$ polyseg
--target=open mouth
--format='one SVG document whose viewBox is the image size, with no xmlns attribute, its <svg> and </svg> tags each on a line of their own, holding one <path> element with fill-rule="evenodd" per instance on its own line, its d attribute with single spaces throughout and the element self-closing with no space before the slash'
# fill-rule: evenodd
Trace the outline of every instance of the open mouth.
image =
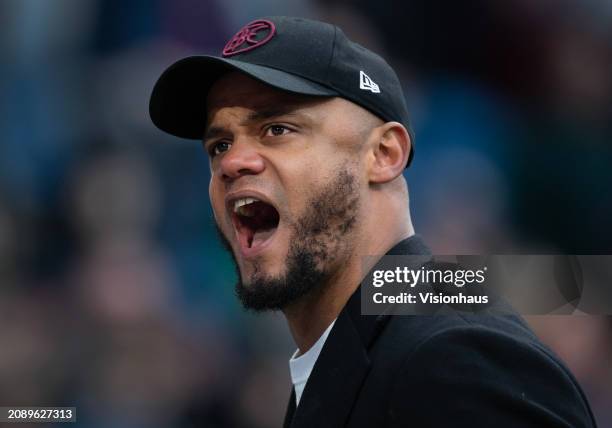
<svg viewBox="0 0 612 428">
<path fill-rule="evenodd" d="M 278 227 L 280 218 L 278 211 L 272 205 L 253 197 L 245 197 L 233 200 L 232 211 L 232 220 L 242 249 L 254 250 L 261 246 L 269 240 L 276 231 Z"/>
</svg>

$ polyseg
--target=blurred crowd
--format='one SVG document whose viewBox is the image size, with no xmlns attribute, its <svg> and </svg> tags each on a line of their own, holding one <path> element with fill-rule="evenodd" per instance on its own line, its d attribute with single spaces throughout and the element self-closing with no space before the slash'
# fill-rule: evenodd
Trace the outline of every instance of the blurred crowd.
<svg viewBox="0 0 612 428">
<path fill-rule="evenodd" d="M 157 77 L 174 60 L 193 53 L 218 54 L 227 39 L 249 20 L 266 15 L 297 15 L 335 22 L 353 39 L 385 56 L 400 74 L 416 134 L 416 160 L 407 171 L 414 225 L 436 254 L 536 253 L 605 254 L 612 250 L 610 175 L 612 148 L 612 5 L 608 0 L 552 1 L 513 0 L 504 2 L 423 0 L 400 1 L 216 0 L 52 0 L 3 0 L 0 4 L 0 406 L 36 405 L 77 406 L 78 427 L 225 427 L 262 428 L 280 426 L 290 391 L 288 359 L 295 348 L 281 314 L 252 315 L 243 311 L 233 295 L 234 267 L 216 238 L 208 197 L 209 163 L 198 142 L 183 142 L 154 128 L 148 117 L 148 96 Z M 612 318 L 586 316 L 529 317 L 537 334 L 562 357 L 583 385 L 601 427 L 612 426 Z"/>
</svg>

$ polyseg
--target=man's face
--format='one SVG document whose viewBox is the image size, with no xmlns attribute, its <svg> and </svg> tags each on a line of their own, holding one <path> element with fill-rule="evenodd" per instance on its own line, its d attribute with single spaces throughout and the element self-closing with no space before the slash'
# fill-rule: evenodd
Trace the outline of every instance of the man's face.
<svg viewBox="0 0 612 428">
<path fill-rule="evenodd" d="M 326 282 L 349 255 L 359 222 L 359 202 L 366 183 L 362 172 L 363 142 L 366 136 L 359 121 L 366 113 L 350 102 L 337 98 L 308 98 L 275 90 L 240 73 L 230 73 L 215 83 L 207 99 L 207 130 L 204 137 L 204 147 L 209 155 L 212 172 L 209 191 L 215 218 L 220 235 L 235 260 L 239 275 L 237 293 L 246 307 L 257 310 L 281 309 Z"/>
</svg>

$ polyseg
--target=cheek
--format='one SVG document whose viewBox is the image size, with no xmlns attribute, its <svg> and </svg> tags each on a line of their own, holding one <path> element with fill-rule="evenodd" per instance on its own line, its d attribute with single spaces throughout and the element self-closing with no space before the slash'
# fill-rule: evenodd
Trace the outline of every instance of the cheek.
<svg viewBox="0 0 612 428">
<path fill-rule="evenodd" d="M 293 220 L 303 213 L 304 205 L 310 193 L 316 185 L 317 177 L 320 172 L 320 165 L 308 159 L 302 159 L 301 161 L 286 163 L 282 171 L 279 171 L 279 181 L 283 190 L 276 193 L 276 199 L 281 207 L 285 210 L 284 214 Z"/>
<path fill-rule="evenodd" d="M 209 197 L 214 217 L 218 224 L 223 216 L 223 213 L 225 209 L 224 204 L 224 200 L 222 195 L 219 189 L 219 187 L 213 177 L 209 184 Z"/>
</svg>

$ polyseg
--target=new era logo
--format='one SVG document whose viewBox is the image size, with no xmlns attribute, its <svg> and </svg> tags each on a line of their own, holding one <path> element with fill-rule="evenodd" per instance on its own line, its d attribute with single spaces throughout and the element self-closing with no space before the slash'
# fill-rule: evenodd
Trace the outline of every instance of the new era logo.
<svg viewBox="0 0 612 428">
<path fill-rule="evenodd" d="M 368 90 L 374 93 L 379 93 L 381 92 L 379 86 L 366 74 L 362 71 L 360 71 L 360 89 L 364 90 Z"/>
</svg>

